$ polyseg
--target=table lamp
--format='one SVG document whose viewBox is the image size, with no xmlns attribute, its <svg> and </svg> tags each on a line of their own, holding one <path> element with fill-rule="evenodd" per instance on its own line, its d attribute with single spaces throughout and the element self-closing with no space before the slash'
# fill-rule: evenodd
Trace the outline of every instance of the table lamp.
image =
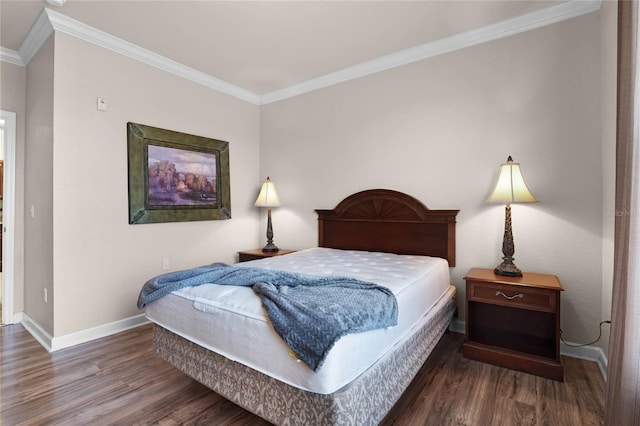
<svg viewBox="0 0 640 426">
<path fill-rule="evenodd" d="M 499 203 L 506 203 L 505 212 L 505 226 L 502 249 L 503 254 L 502 263 L 493 270 L 496 275 L 520 277 L 522 273 L 513 262 L 513 255 L 515 251 L 513 239 L 511 219 L 511 203 L 529 203 L 538 202 L 528 189 L 522 176 L 519 163 L 514 163 L 511 156 L 509 156 L 506 164 L 502 164 L 500 168 L 498 180 L 494 190 L 486 202 Z"/>
<path fill-rule="evenodd" d="M 255 206 L 260 207 L 266 207 L 268 219 L 266 237 L 267 235 L 267 244 L 262 249 L 263 252 L 278 252 L 279 248 L 273 243 L 273 233 L 271 215 L 271 208 L 280 206 L 280 201 L 274 184 L 271 182 L 269 177 L 267 177 L 266 181 L 263 182 L 260 192 L 255 203 Z"/>
</svg>

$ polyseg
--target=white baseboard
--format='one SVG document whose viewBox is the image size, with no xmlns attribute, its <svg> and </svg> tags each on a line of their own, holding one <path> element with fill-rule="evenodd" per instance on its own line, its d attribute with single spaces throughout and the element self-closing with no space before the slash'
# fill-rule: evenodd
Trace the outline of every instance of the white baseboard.
<svg viewBox="0 0 640 426">
<path fill-rule="evenodd" d="M 562 355 L 586 360 L 595 362 L 597 364 L 604 379 L 606 382 L 607 376 L 607 370 L 608 360 L 606 355 L 601 348 L 594 346 L 583 346 L 577 347 L 569 346 L 562 341 L 560 351 Z M 567 342 L 571 345 L 575 345 L 573 342 Z"/>
<path fill-rule="evenodd" d="M 457 319 L 454 319 L 451 323 L 449 327 L 449 331 L 462 334 L 466 334 L 466 326 L 465 322 Z"/>
<path fill-rule="evenodd" d="M 560 349 L 561 355 L 582 359 L 595 362 L 597 364 L 604 379 L 606 382 L 607 376 L 607 370 L 608 360 L 606 355 L 601 348 L 594 346 L 587 346 L 575 347 L 569 346 L 562 341 Z M 466 326 L 465 321 L 454 319 L 450 325 L 449 330 L 453 332 L 465 334 L 466 332 Z M 573 345 L 572 341 L 568 343 Z"/>
<path fill-rule="evenodd" d="M 11 320 L 11 324 L 17 324 L 22 322 L 24 317 L 23 312 L 18 312 L 20 313 L 14 313 Z"/>
<path fill-rule="evenodd" d="M 30 318 L 27 314 L 23 313 L 23 318 L 21 323 L 26 330 L 49 352 L 51 352 L 51 345 L 52 337 L 38 324 Z"/>
<path fill-rule="evenodd" d="M 140 326 L 149 322 L 143 314 L 138 315 L 95 327 L 57 337 L 53 337 L 49 334 L 26 314 L 22 314 L 22 318 L 21 323 L 25 328 L 48 352 L 52 352 L 111 335 Z"/>
</svg>

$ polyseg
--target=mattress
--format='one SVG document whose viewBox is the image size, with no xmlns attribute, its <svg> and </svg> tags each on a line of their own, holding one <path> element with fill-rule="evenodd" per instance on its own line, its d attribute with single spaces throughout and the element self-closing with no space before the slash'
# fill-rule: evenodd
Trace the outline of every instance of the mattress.
<svg viewBox="0 0 640 426">
<path fill-rule="evenodd" d="M 250 266 L 312 274 L 349 276 L 388 287 L 398 299 L 398 326 L 349 335 L 340 339 L 331 350 L 322 367 L 316 372 L 295 358 L 273 328 L 259 298 L 251 288 L 210 284 L 182 289 L 149 304 L 145 313 L 149 320 L 201 346 L 297 388 L 320 394 L 331 394 L 345 387 L 393 348 L 414 330 L 426 314 L 448 291 L 450 284 L 448 263 L 444 259 L 422 256 L 412 256 L 383 253 L 339 250 L 326 248 L 313 248 L 286 255 L 242 263 L 237 266 Z"/>
</svg>

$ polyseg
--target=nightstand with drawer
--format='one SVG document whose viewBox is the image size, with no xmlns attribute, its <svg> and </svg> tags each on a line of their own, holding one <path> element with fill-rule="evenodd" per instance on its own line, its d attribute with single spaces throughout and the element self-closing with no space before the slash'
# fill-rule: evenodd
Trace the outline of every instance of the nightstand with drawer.
<svg viewBox="0 0 640 426">
<path fill-rule="evenodd" d="M 466 275 L 466 338 L 462 348 L 465 357 L 557 380 L 563 381 L 564 372 L 560 356 L 560 292 L 564 290 L 557 277 L 553 275 L 526 273 L 521 277 L 511 277 L 495 275 L 491 269 L 474 268 Z"/>
<path fill-rule="evenodd" d="M 291 250 L 281 249 L 276 252 L 263 252 L 262 249 L 255 249 L 251 250 L 242 251 L 238 252 L 239 262 L 243 262 L 248 261 L 284 255 L 295 252 L 295 250 Z"/>
</svg>

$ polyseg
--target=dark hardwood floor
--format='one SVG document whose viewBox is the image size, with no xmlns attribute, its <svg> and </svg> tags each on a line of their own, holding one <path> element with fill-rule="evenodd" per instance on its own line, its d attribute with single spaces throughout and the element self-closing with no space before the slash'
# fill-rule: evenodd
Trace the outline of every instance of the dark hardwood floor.
<svg viewBox="0 0 640 426">
<path fill-rule="evenodd" d="M 151 327 L 147 325 L 88 343 L 49 354 L 19 324 L 0 328 L 0 387 L 0 425 L 269 425 L 265 421 L 229 402 L 155 357 L 151 348 Z M 566 377 L 562 383 L 465 359 L 459 351 L 464 335 L 446 334 L 405 393 L 381 424 L 390 425 L 603 425 L 604 382 L 595 363 L 563 357 Z"/>
</svg>

